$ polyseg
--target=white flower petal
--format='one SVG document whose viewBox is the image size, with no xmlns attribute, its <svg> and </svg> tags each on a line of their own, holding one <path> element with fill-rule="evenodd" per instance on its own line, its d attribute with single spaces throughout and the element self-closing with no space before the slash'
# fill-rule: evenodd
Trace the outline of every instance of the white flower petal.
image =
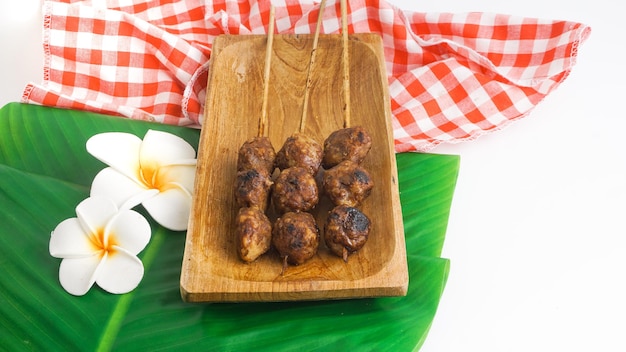
<svg viewBox="0 0 626 352">
<path fill-rule="evenodd" d="M 147 189 L 149 190 L 144 190 L 144 191 L 133 196 L 120 206 L 120 208 L 124 210 L 128 210 L 133 208 L 137 205 L 142 203 L 148 199 L 153 197 L 159 193 L 159 190 L 155 189 Z"/>
<path fill-rule="evenodd" d="M 115 247 L 115 252 L 107 257 L 106 263 L 104 262 L 97 278 L 96 283 L 103 289 L 111 293 L 117 294 L 121 294 L 129 292 L 136 288 L 143 277 L 144 272 L 144 268 L 141 260 L 131 253 L 127 252 L 123 248 Z"/>
<path fill-rule="evenodd" d="M 96 280 L 98 273 L 101 260 L 100 255 L 94 255 L 90 257 L 75 259 L 63 259 L 60 266 L 59 273 L 59 279 L 62 286 L 65 290 L 71 294 L 79 296 L 84 295 L 91 287 Z"/>
<path fill-rule="evenodd" d="M 161 176 L 168 183 L 172 182 L 180 185 L 190 192 L 193 192 L 196 169 L 196 165 L 171 165 L 169 166 L 163 167 L 162 166 L 160 170 Z"/>
<path fill-rule="evenodd" d="M 192 159 L 195 159 L 196 155 L 195 149 L 190 144 L 180 137 L 170 133 L 153 130 L 149 130 L 144 137 L 139 154 L 139 159 L 142 164 L 156 162 L 159 166 L 163 166 L 172 164 L 176 164 L 180 161 Z"/>
<path fill-rule="evenodd" d="M 82 258 L 92 256 L 94 255 L 94 247 L 84 229 L 77 218 L 70 218 L 61 222 L 52 232 L 49 244 L 49 251 L 51 256 L 58 258 Z"/>
<path fill-rule="evenodd" d="M 169 164 L 170 165 L 192 166 L 196 166 L 197 164 L 197 159 L 193 158 L 195 159 L 179 159 Z"/>
<path fill-rule="evenodd" d="M 112 167 L 121 173 L 132 179 L 138 179 L 139 161 L 139 152 L 141 147 L 142 141 L 139 137 L 129 133 L 113 132 L 96 134 L 88 140 L 86 144 L 87 151 L 99 160 Z"/>
<path fill-rule="evenodd" d="M 176 231 L 186 230 L 188 225 L 191 205 L 191 194 L 180 188 L 172 188 L 143 202 L 142 204 L 156 222 L 168 229 Z"/>
<path fill-rule="evenodd" d="M 76 208 L 76 213 L 85 233 L 90 235 L 104 229 L 109 221 L 118 211 L 117 205 L 108 198 L 104 197 L 92 196 L 82 201 Z"/>
<path fill-rule="evenodd" d="M 145 191 L 146 188 L 133 180 L 120 173 L 114 169 L 109 167 L 102 170 L 96 175 L 92 183 L 91 190 L 91 196 L 94 197 L 98 196 L 102 197 L 106 197 L 112 200 L 120 208 L 132 198 Z M 143 200 L 139 199 L 136 204 L 126 204 L 127 208 L 131 208 L 138 204 Z"/>
<path fill-rule="evenodd" d="M 107 230 L 110 236 L 114 236 L 116 247 L 120 247 L 132 254 L 137 254 L 143 250 L 150 240 L 151 234 L 151 229 L 147 220 L 140 213 L 130 210 L 121 212 L 115 217 L 111 221 Z"/>
</svg>

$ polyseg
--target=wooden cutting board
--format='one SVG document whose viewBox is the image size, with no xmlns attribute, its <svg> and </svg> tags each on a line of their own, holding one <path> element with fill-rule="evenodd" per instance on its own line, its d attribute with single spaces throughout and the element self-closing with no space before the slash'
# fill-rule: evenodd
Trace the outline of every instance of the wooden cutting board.
<svg viewBox="0 0 626 352">
<path fill-rule="evenodd" d="M 373 222 L 368 242 L 361 250 L 350 256 L 347 263 L 329 251 L 321 239 L 318 254 L 300 266 L 289 266 L 281 276 L 282 262 L 273 249 L 253 263 L 246 264 L 238 258 L 234 237 L 234 224 L 237 207 L 232 193 L 236 171 L 237 151 L 244 142 L 257 134 L 258 120 L 261 114 L 266 36 L 221 36 L 215 39 L 210 65 L 205 112 L 200 140 L 194 195 L 182 266 L 180 286 L 183 300 L 190 302 L 317 300 L 405 295 L 408 287 L 408 277 L 404 236 L 398 189 L 397 174 L 390 113 L 390 100 L 381 38 L 374 34 L 356 34 L 350 36 L 350 84 L 352 125 L 363 125 L 373 138 L 373 147 L 362 165 L 370 172 L 375 183 L 374 191 L 361 208 Z M 275 35 L 270 75 L 268 113 L 270 139 L 277 152 L 288 137 L 298 129 L 304 97 L 304 91 L 313 39 L 312 35 Z M 322 143 L 329 134 L 343 125 L 341 35 L 320 35 L 312 81 L 305 133 Z M 332 203 L 326 197 L 322 197 L 313 212 L 321 231 Z"/>
</svg>

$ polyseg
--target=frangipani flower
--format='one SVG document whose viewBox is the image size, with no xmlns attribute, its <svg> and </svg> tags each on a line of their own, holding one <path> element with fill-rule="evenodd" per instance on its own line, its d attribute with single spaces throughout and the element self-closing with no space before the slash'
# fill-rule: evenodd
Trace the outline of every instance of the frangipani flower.
<svg viewBox="0 0 626 352">
<path fill-rule="evenodd" d="M 195 174 L 196 162 L 196 153 L 193 147 L 180 137 L 161 131 L 149 130 L 142 140 L 133 134 L 116 132 L 97 134 L 87 141 L 87 151 L 95 157 L 109 166 L 96 175 L 91 188 L 91 196 L 108 196 L 121 208 L 130 209 L 141 203 L 155 221 L 168 229 L 178 231 L 185 230 L 188 225 Z"/>
<path fill-rule="evenodd" d="M 79 296 L 88 292 L 95 282 L 106 291 L 117 294 L 126 293 L 137 287 L 144 274 L 143 265 L 137 254 L 143 250 L 150 240 L 151 230 L 148 221 L 140 214 L 132 210 L 120 210 L 109 198 L 91 197 L 81 202 L 76 208 L 77 217 L 64 220 L 52 232 L 49 244 L 49 252 L 54 257 L 63 259 L 60 265 L 59 278 L 62 287 L 71 294 Z"/>
</svg>

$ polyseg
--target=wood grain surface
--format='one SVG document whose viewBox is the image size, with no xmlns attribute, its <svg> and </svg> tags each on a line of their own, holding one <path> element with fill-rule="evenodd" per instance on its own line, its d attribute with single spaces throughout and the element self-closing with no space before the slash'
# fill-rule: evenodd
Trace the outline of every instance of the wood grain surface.
<svg viewBox="0 0 626 352">
<path fill-rule="evenodd" d="M 361 208 L 370 218 L 373 224 L 367 244 L 345 262 L 327 249 L 322 240 L 317 255 L 300 266 L 289 266 L 281 276 L 282 263 L 275 251 L 271 251 L 252 263 L 244 263 L 238 258 L 234 238 L 234 221 L 237 209 L 233 193 L 238 148 L 248 139 L 257 135 L 258 121 L 261 115 L 266 36 L 220 36 L 215 40 L 210 65 L 205 113 L 200 140 L 194 196 L 181 273 L 181 295 L 185 301 L 196 302 L 314 300 L 405 295 L 408 285 L 407 264 L 390 115 L 389 98 L 381 38 L 372 34 L 350 35 L 350 67 L 351 123 L 366 127 L 373 140 L 373 147 L 362 165 L 370 172 L 375 183 L 374 191 Z M 276 35 L 274 39 L 268 101 L 269 137 L 277 152 L 286 139 L 299 128 L 306 79 L 313 38 L 309 35 Z M 312 82 L 305 133 L 322 143 L 331 132 L 342 127 L 344 100 L 342 90 L 341 35 L 320 35 L 316 61 L 312 74 Z M 328 211 L 333 207 L 327 197 L 322 196 L 319 205 L 312 211 L 322 232 Z"/>
</svg>

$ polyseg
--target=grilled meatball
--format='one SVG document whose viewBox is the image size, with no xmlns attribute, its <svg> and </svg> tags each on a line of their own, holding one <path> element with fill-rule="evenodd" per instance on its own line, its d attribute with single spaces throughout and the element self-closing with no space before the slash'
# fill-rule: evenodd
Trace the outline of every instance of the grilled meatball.
<svg viewBox="0 0 626 352">
<path fill-rule="evenodd" d="M 272 243 L 283 260 L 284 266 L 288 263 L 295 265 L 301 264 L 305 262 L 316 254 L 318 249 L 320 236 L 317 224 L 314 218 L 310 213 L 302 212 L 288 212 L 276 220 L 272 233 Z"/>
<path fill-rule="evenodd" d="M 239 209 L 236 220 L 236 237 L 238 256 L 245 262 L 252 262 L 271 248 L 272 228 L 270 221 L 263 211 L 257 208 L 244 207 Z"/>
<path fill-rule="evenodd" d="M 269 202 L 269 195 L 271 187 L 273 183 L 267 173 L 263 171 L 259 171 L 255 169 L 248 169 L 237 173 L 234 185 L 234 190 L 236 202 L 239 207 L 256 207 L 262 210 L 266 210 Z"/>
<path fill-rule="evenodd" d="M 348 260 L 348 255 L 362 248 L 367 241 L 371 227 L 371 223 L 369 218 L 357 208 L 341 205 L 336 207 L 330 212 L 324 227 L 324 240 L 328 248 L 336 255 L 343 258 L 344 262 Z"/>
<path fill-rule="evenodd" d="M 274 149 L 268 137 L 253 137 L 245 142 L 238 151 L 237 171 L 241 171 L 253 169 L 263 171 L 270 175 L 273 173 L 276 154 Z"/>
<path fill-rule="evenodd" d="M 330 134 L 324 142 L 324 147 L 322 165 L 324 169 L 328 169 L 336 165 L 345 160 L 350 160 L 358 164 L 360 164 L 366 156 L 371 148 L 372 140 L 370 136 L 362 126 L 354 126 L 356 127 L 345 128 L 337 130 Z"/>
<path fill-rule="evenodd" d="M 282 171 L 275 181 L 272 197 L 274 208 L 278 213 L 294 212 L 301 211 L 306 211 L 310 210 L 316 206 L 319 200 L 318 187 L 314 178 L 305 168 L 299 167 L 292 167 Z"/>
<path fill-rule="evenodd" d="M 323 150 L 321 145 L 318 142 L 302 133 L 298 132 L 287 138 L 282 148 L 276 153 L 276 166 L 282 170 L 292 167 L 297 166 L 303 167 L 313 176 L 317 174 L 321 163 Z"/>
<path fill-rule="evenodd" d="M 372 178 L 366 169 L 354 162 L 347 160 L 340 163 L 336 166 L 325 172 L 323 178 L 323 188 L 329 197 L 333 204 L 337 205 L 358 206 L 369 196 L 374 185 Z"/>
</svg>

